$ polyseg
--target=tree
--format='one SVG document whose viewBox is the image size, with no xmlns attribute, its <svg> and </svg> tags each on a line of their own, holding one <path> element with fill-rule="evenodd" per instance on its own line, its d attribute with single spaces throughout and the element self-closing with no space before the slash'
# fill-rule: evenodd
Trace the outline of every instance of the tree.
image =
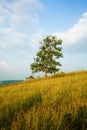
<svg viewBox="0 0 87 130">
<path fill-rule="evenodd" d="M 36 58 L 34 58 L 34 63 L 31 64 L 31 67 L 32 73 L 35 73 L 40 71 L 45 72 L 45 76 L 47 76 L 48 73 L 55 73 L 59 71 L 60 69 L 59 70 L 58 66 L 61 66 L 60 62 L 57 61 L 58 58 L 63 57 L 62 50 L 62 46 L 61 48 L 62 42 L 63 41 L 59 39 L 59 41 L 56 36 L 50 36 L 52 35 L 48 36 L 41 41 L 41 45 L 38 52 L 37 51 Z"/>
</svg>

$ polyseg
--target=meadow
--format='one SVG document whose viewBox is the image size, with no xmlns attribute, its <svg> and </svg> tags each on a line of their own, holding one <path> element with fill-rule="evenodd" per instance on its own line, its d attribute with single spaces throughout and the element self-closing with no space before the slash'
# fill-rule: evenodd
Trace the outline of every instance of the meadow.
<svg viewBox="0 0 87 130">
<path fill-rule="evenodd" d="M 27 80 L 26 81 L 15 84 L 8 85 L 2 86 L 0 88 L 0 130 L 87 130 L 87 71 L 78 71 L 80 72 L 64 73 L 56 74 L 52 76 L 48 77 L 35 79 Z"/>
</svg>

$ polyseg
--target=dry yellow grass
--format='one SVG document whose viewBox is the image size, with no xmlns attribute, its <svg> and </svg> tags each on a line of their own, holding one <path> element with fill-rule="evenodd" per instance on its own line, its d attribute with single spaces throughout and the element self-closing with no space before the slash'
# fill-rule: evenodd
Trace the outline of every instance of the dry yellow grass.
<svg viewBox="0 0 87 130">
<path fill-rule="evenodd" d="M 27 81 L 19 83 L 20 84 L 9 85 L 6 87 L 0 87 L 0 129 L 3 130 L 86 130 L 87 124 L 87 71 L 82 71 L 84 72 L 74 72 L 66 74 L 57 74 L 51 77 L 44 78 L 40 79 Z"/>
</svg>

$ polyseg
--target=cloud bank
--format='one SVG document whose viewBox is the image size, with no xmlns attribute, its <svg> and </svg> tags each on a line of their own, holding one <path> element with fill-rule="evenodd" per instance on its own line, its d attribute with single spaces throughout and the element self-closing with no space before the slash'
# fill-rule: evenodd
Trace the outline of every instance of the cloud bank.
<svg viewBox="0 0 87 130">
<path fill-rule="evenodd" d="M 64 45 L 63 45 L 65 49 L 70 49 L 70 53 L 71 51 L 74 52 L 72 51 L 77 52 L 82 52 L 86 51 L 87 53 L 87 12 L 85 12 L 82 17 L 83 18 L 80 18 L 76 24 L 71 28 L 64 32 L 56 32 L 55 34 L 57 37 L 62 39 L 64 43 Z"/>
</svg>

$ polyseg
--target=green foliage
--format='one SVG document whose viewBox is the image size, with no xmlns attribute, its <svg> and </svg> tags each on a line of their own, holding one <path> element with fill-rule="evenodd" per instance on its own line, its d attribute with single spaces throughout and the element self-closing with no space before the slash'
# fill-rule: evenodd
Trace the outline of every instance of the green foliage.
<svg viewBox="0 0 87 130">
<path fill-rule="evenodd" d="M 61 44 L 62 46 L 62 40 L 59 40 L 55 37 L 57 36 L 47 36 L 47 37 L 43 39 L 41 43 L 41 48 L 40 46 L 39 50 L 36 55 L 36 58 L 34 58 L 34 63 L 31 64 L 31 69 L 33 73 L 41 71 L 46 73 L 44 74 L 47 75 L 47 73 L 55 73 L 59 71 L 58 65 L 59 66 L 61 66 L 60 62 L 57 61 L 58 58 L 63 57 L 62 50 Z"/>
<path fill-rule="evenodd" d="M 28 79 L 34 79 L 34 76 L 32 75 L 28 77 L 30 78 Z"/>
</svg>

